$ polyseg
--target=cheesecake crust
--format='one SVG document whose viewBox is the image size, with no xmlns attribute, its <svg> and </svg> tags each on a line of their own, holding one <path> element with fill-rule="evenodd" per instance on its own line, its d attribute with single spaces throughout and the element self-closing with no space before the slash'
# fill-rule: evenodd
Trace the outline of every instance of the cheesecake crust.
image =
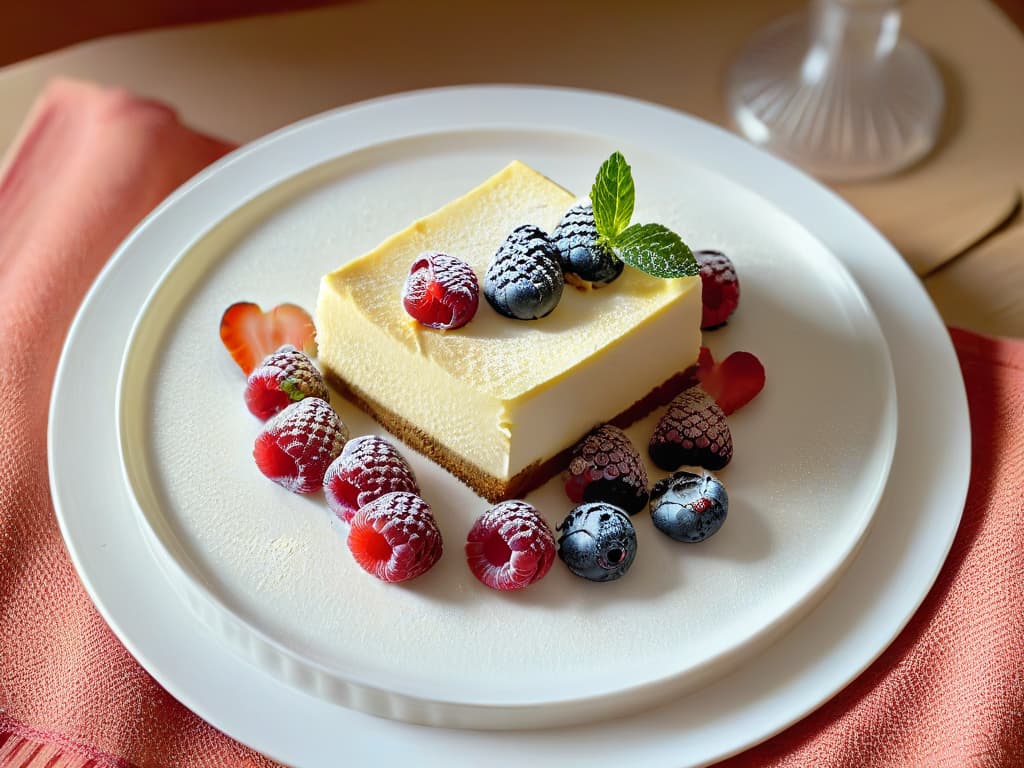
<svg viewBox="0 0 1024 768">
<path fill-rule="evenodd" d="M 483 472 L 446 448 L 417 426 L 376 402 L 369 393 L 350 385 L 329 366 L 323 365 L 324 373 L 328 381 L 337 392 L 369 415 L 389 432 L 449 472 L 491 503 L 522 497 L 546 482 L 567 467 L 576 442 L 554 456 L 527 466 L 507 482 Z M 681 392 L 697 383 L 695 368 L 691 367 L 675 374 L 612 418 L 596 422 L 593 427 L 607 422 L 623 429 L 647 415 L 656 408 L 665 405 Z M 580 440 L 585 433 L 578 436 Z"/>
</svg>

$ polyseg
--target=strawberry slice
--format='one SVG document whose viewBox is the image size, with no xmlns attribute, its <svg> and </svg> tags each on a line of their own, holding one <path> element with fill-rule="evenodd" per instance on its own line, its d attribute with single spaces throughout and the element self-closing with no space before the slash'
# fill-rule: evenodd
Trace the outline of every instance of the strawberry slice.
<svg viewBox="0 0 1024 768">
<path fill-rule="evenodd" d="M 697 378 L 703 388 L 718 404 L 727 416 L 752 400 L 763 388 L 766 380 L 764 367 L 756 356 L 748 352 L 738 351 L 731 354 L 721 362 L 716 363 L 708 347 L 701 347 L 697 365 Z"/>
<path fill-rule="evenodd" d="M 269 355 L 275 352 L 283 345 L 290 344 L 311 357 L 316 355 L 315 328 L 311 317 L 305 310 L 294 304 L 280 304 L 265 313 L 257 304 L 250 302 L 237 302 L 229 307 L 222 316 L 219 336 L 232 357 L 247 376 Z"/>
</svg>

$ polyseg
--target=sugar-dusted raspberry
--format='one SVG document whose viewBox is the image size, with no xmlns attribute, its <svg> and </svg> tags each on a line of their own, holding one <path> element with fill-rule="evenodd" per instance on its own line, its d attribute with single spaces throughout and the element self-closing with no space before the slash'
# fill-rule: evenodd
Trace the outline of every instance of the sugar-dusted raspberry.
<svg viewBox="0 0 1024 768">
<path fill-rule="evenodd" d="M 673 400 L 657 424 L 649 444 L 649 455 L 658 467 L 667 471 L 673 471 L 684 465 L 700 466 L 714 470 L 721 469 L 732 459 L 733 445 L 730 429 L 720 406 L 697 385 L 684 391 Z"/>
<path fill-rule="evenodd" d="M 483 513 L 474 524 L 467 537 L 466 554 L 470 570 L 484 584 L 496 590 L 513 590 L 523 588 L 541 579 L 549 570 L 556 554 L 556 547 L 551 529 L 533 506 L 524 501 L 511 500 L 500 503 Z"/>
<path fill-rule="evenodd" d="M 738 305 L 740 291 L 736 270 L 730 259 L 723 252 L 712 250 L 702 250 L 693 253 L 699 265 L 702 284 L 702 302 L 703 306 L 701 328 L 707 330 L 724 325 Z"/>
<path fill-rule="evenodd" d="M 285 345 L 266 357 L 248 377 L 244 397 L 247 406 L 254 415 L 264 420 L 279 412 L 292 403 L 308 397 L 315 397 L 329 401 L 329 393 L 322 376 L 308 356 L 291 345 Z"/>
<path fill-rule="evenodd" d="M 310 493 L 320 488 L 327 468 L 341 452 L 348 437 L 348 429 L 328 403 L 320 398 L 306 398 L 289 406 L 265 423 L 255 442 L 253 453 L 257 466 L 264 475 L 288 490 L 297 493 Z"/>
<path fill-rule="evenodd" d="M 608 423 L 595 429 L 583 438 L 574 448 L 566 476 L 565 491 L 570 500 L 576 503 L 604 501 L 619 507 L 633 515 L 644 508 L 648 500 L 648 475 L 639 454 L 625 433 L 619 428 Z"/>
<path fill-rule="evenodd" d="M 381 497 L 364 506 L 353 516 L 348 537 L 348 546 L 359 566 L 369 573 L 384 581 L 397 582 L 407 581 L 423 574 L 439 560 L 443 551 L 441 534 L 428 504 L 415 494 L 404 492 L 394 492 Z"/>
<path fill-rule="evenodd" d="M 513 230 L 499 248 L 487 270 L 484 281 L 484 294 L 491 306 L 502 315 L 515 319 L 530 320 L 541 318 L 552 312 L 559 302 L 564 288 L 564 278 L 557 250 L 546 233 L 535 225 L 522 225 Z"/>
<path fill-rule="evenodd" d="M 421 255 L 412 265 L 403 290 L 403 305 L 408 313 L 421 324 L 432 328 L 448 330 L 458 328 L 468 323 L 476 313 L 479 302 L 479 284 L 473 269 L 465 262 L 448 254 L 427 252 Z"/>
<path fill-rule="evenodd" d="M 324 477 L 325 496 L 329 507 L 340 518 L 348 523 L 361 507 L 389 493 L 403 491 L 419 495 L 420 491 L 412 470 L 407 461 L 392 444 L 383 438 L 375 435 L 356 437 L 348 442 L 340 455 L 332 462 Z"/>
</svg>

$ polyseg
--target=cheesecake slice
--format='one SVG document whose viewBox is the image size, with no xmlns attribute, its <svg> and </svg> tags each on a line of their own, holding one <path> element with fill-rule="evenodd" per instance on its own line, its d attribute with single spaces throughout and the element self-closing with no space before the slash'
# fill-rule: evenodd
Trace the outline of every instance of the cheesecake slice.
<svg viewBox="0 0 1024 768">
<path fill-rule="evenodd" d="M 333 385 L 396 436 L 435 461 L 492 502 L 524 495 L 564 468 L 573 444 L 594 426 L 609 421 L 623 427 L 674 396 L 686 383 L 683 371 L 696 361 L 700 344 L 701 291 L 699 277 L 659 280 L 628 267 L 614 283 L 600 290 L 580 291 L 567 286 L 558 307 L 547 317 L 533 321 L 513 320 L 498 314 L 482 299 L 473 321 L 458 330 L 440 331 L 421 326 L 404 311 L 400 295 L 411 265 L 425 251 L 440 251 L 467 261 L 481 281 L 498 247 L 516 226 L 531 222 L 550 232 L 577 198 L 521 162 L 513 162 L 481 185 L 384 241 L 377 247 L 322 278 L 316 313 L 319 360 Z"/>
</svg>

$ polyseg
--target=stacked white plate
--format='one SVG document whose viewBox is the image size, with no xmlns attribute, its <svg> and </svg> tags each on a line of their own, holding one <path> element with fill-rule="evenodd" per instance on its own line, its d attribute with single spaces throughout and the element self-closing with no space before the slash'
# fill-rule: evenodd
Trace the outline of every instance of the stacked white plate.
<svg viewBox="0 0 1024 768">
<path fill-rule="evenodd" d="M 294 766 L 334 765 L 339 755 L 384 763 L 413 755 L 427 766 L 450 760 L 493 765 L 627 758 L 630 765 L 699 764 L 730 754 L 770 735 L 825 701 L 881 652 L 912 613 L 933 581 L 959 522 L 969 471 L 969 431 L 962 383 L 950 343 L 924 292 L 890 245 L 848 206 L 810 179 L 720 130 L 675 112 L 617 97 L 557 89 L 480 87 L 421 92 L 357 105 L 309 120 L 241 149 L 180 189 L 128 238 L 87 297 L 66 344 L 53 395 L 50 439 L 52 491 L 69 550 L 93 599 L 122 641 L 168 690 L 223 731 Z M 740 348 L 757 353 L 769 373 L 763 394 L 730 418 L 737 455 L 722 474 L 732 504 L 722 532 L 701 545 L 678 545 L 655 531 L 645 513 L 636 518 L 640 550 L 630 574 L 614 584 L 585 583 L 557 564 L 545 580 L 520 594 L 496 593 L 475 582 L 460 553 L 469 526 L 488 504 L 418 454 L 406 450 L 442 528 L 447 552 L 435 569 L 405 587 L 379 583 L 357 568 L 321 496 L 295 497 L 263 479 L 251 462 L 251 445 L 260 426 L 240 401 L 244 379 L 219 344 L 219 315 L 235 300 L 314 306 L 319 277 L 518 158 L 583 195 L 603 158 L 618 149 L 631 161 L 637 186 L 637 220 L 656 220 L 678 230 L 693 247 L 725 250 L 738 266 L 741 307 L 727 326 L 704 337 L 718 358 Z M 529 496 L 554 526 L 571 507 L 555 481 Z M 333 402 L 356 434 L 380 429 L 337 396 Z M 628 431 L 643 446 L 654 416 Z M 98 406 L 87 414 L 73 406 L 84 394 Z"/>
</svg>

